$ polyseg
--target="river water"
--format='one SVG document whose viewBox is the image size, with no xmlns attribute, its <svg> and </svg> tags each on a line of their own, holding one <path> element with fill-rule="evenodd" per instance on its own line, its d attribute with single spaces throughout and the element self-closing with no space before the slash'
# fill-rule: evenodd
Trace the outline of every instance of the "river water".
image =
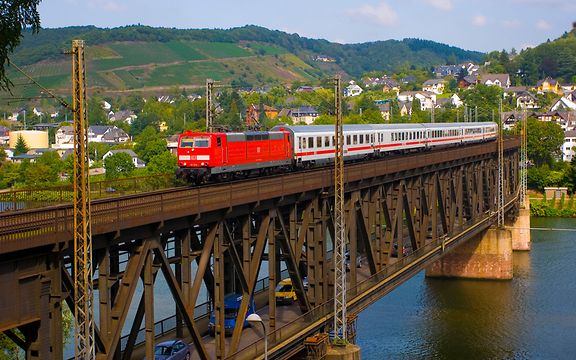
<svg viewBox="0 0 576 360">
<path fill-rule="evenodd" d="M 531 218 L 532 251 L 514 253 L 514 278 L 510 281 L 488 281 L 427 279 L 422 272 L 371 306 L 359 315 L 357 325 L 357 343 L 361 348 L 362 360 L 375 359 L 576 359 L 576 219 Z M 537 230 L 533 228 L 573 229 L 575 231 Z"/>
</svg>

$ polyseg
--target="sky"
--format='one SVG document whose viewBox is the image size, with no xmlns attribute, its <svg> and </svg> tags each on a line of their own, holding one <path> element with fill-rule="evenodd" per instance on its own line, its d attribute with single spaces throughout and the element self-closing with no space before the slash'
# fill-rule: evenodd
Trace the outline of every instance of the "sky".
<svg viewBox="0 0 576 360">
<path fill-rule="evenodd" d="M 417 38 L 436 41 L 465 49 L 486 52 L 505 49 L 509 51 L 513 48 L 518 50 L 557 38 L 572 28 L 572 24 L 576 19 L 576 1 L 570 0 L 349 0 L 288 0 L 211 0 L 205 1 L 179 0 L 44 0 L 40 3 L 39 10 L 43 28 L 52 28 L 79 25 L 92 25 L 108 28 L 135 24 L 186 29 L 195 28 L 232 28 L 251 24 L 297 34 L 304 37 L 327 40 L 340 43 L 358 43 L 390 39 Z"/>
</svg>

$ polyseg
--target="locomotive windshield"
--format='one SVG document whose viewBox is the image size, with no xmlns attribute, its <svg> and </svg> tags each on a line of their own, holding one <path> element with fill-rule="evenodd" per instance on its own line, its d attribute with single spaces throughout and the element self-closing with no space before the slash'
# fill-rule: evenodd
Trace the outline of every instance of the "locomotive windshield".
<svg viewBox="0 0 576 360">
<path fill-rule="evenodd" d="M 180 147 L 183 148 L 205 148 L 209 147 L 209 138 L 207 137 L 183 137 L 180 142 Z"/>
</svg>

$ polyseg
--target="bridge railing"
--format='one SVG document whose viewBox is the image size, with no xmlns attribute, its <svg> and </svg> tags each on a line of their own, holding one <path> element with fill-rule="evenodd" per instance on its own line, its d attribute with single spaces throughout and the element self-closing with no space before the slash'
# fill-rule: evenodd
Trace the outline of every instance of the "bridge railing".
<svg viewBox="0 0 576 360">
<path fill-rule="evenodd" d="M 63 184 L 63 185 L 39 187 L 16 189 L 0 190 L 0 212 L 13 211 L 42 207 L 73 202 L 74 192 L 73 184 Z M 170 174 L 164 174 L 162 175 L 144 176 L 91 182 L 90 185 L 92 199 L 96 199 L 138 193 L 176 186 L 174 175 Z"/>
</svg>

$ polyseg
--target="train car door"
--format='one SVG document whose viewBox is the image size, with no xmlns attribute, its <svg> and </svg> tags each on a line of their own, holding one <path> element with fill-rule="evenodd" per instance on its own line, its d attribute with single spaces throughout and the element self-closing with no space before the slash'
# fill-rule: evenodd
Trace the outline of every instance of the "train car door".
<svg viewBox="0 0 576 360">
<path fill-rule="evenodd" d="M 219 151 L 221 155 L 222 163 L 224 165 L 228 163 L 228 159 L 227 146 L 223 146 L 223 136 L 218 135 L 216 138 L 216 144 L 217 150 L 215 151 Z"/>
</svg>

